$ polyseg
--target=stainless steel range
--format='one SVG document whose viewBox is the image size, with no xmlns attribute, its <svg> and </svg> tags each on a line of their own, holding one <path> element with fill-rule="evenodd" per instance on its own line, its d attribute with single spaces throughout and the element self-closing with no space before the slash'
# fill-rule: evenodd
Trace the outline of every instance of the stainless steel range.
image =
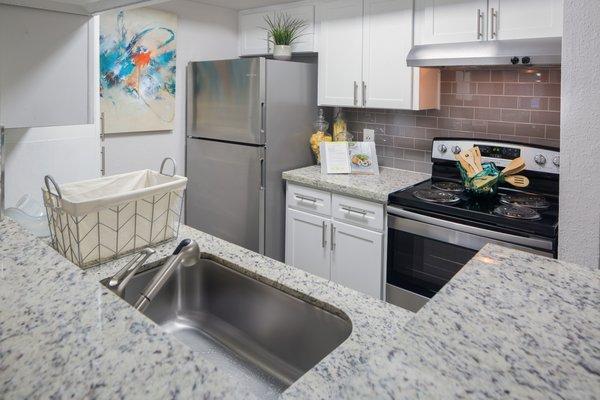
<svg viewBox="0 0 600 400">
<path fill-rule="evenodd" d="M 431 179 L 389 195 L 388 218 L 388 245 L 386 297 L 387 301 L 415 312 L 432 297 L 487 243 L 493 243 L 555 258 L 557 254 L 559 166 L 559 149 L 537 145 L 474 139 L 437 138 L 433 140 L 432 155 L 433 166 Z M 496 197 L 484 199 L 474 198 L 463 190 L 454 155 L 474 146 L 480 147 L 483 163 L 492 161 L 500 168 L 506 166 L 511 160 L 520 156 L 525 159 L 526 169 L 519 174 L 529 177 L 531 185 L 523 190 L 501 185 Z"/>
</svg>

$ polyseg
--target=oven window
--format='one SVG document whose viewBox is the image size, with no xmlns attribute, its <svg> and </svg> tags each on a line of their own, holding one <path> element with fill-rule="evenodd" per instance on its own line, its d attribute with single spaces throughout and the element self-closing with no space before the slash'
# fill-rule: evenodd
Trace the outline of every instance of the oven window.
<svg viewBox="0 0 600 400">
<path fill-rule="evenodd" d="M 475 255 L 477 251 L 430 239 L 421 236 L 392 229 L 389 229 L 388 242 L 387 283 L 424 296 L 431 298 Z"/>
</svg>

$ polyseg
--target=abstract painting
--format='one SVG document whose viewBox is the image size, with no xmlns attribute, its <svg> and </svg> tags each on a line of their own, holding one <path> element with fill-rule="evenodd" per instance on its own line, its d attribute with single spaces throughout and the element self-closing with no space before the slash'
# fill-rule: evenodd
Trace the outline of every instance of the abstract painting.
<svg viewBox="0 0 600 400">
<path fill-rule="evenodd" d="M 100 18 L 100 107 L 104 117 L 104 133 L 136 132 L 172 130 L 175 112 L 176 72 L 176 31 L 177 15 L 145 8 L 103 14 Z"/>
</svg>

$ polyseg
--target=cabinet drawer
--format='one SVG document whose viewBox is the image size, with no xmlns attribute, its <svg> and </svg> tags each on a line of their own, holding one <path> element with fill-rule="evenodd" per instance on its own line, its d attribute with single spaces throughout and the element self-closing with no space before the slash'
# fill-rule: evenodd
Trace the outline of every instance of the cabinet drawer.
<svg viewBox="0 0 600 400">
<path fill-rule="evenodd" d="M 292 184 L 288 184 L 287 187 L 286 199 L 288 207 L 296 209 L 319 214 L 327 216 L 331 216 L 331 194 L 327 192 L 302 186 Z"/>
<path fill-rule="evenodd" d="M 384 205 L 368 201 L 340 195 L 334 194 L 332 197 L 332 216 L 337 220 L 372 229 L 382 231 L 384 224 Z"/>
</svg>

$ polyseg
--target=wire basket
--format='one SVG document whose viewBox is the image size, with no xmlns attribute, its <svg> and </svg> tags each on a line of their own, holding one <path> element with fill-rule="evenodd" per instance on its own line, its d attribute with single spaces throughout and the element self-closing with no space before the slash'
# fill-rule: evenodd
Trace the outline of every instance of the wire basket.
<svg viewBox="0 0 600 400">
<path fill-rule="evenodd" d="M 60 187 L 50 175 L 45 176 L 45 186 L 42 190 L 52 239 L 52 245 L 61 255 L 82 268 L 87 268 L 170 240 L 177 237 L 179 228 L 184 194 L 187 178 L 174 175 L 176 167 L 173 159 L 167 158 L 162 162 L 159 172 L 149 170 L 137 171 L 131 173 L 72 183 Z M 165 164 L 169 159 L 173 164 L 173 175 L 163 174 Z"/>
</svg>

